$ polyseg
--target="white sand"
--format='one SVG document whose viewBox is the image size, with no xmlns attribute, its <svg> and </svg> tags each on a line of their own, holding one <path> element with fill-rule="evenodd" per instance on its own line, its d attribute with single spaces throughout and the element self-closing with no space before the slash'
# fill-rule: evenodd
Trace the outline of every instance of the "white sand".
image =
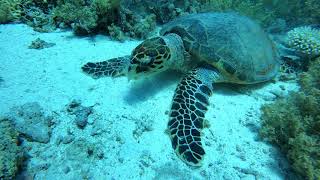
<svg viewBox="0 0 320 180">
<path fill-rule="evenodd" d="M 28 142 L 26 146 L 31 156 L 27 169 L 27 175 L 33 176 L 37 179 L 78 179 L 82 178 L 101 179 L 152 179 L 280 179 L 284 179 L 287 168 L 284 161 L 279 157 L 276 149 L 259 140 L 257 132 L 259 127 L 260 105 L 275 97 L 271 92 L 280 91 L 280 85 L 285 86 L 284 94 L 289 90 L 297 88 L 295 83 L 287 83 L 281 82 L 264 84 L 255 86 L 235 88 L 229 85 L 217 85 L 214 95 L 210 98 L 211 105 L 206 116 L 211 126 L 203 131 L 203 141 L 207 155 L 201 168 L 195 169 L 188 167 L 174 154 L 169 137 L 165 133 L 168 117 L 165 112 L 169 110 L 174 91 L 181 75 L 176 73 L 170 72 L 142 81 L 128 83 L 125 77 L 116 79 L 104 78 L 95 80 L 83 74 L 80 69 L 83 64 L 89 61 L 98 61 L 129 54 L 139 41 L 115 42 L 104 36 L 89 37 L 82 38 L 76 37 L 70 32 L 39 33 L 34 31 L 26 25 L 0 25 L 0 76 L 4 81 L 0 86 L 0 115 L 7 114 L 12 106 L 21 105 L 27 102 L 38 102 L 43 107 L 46 114 L 53 115 L 55 123 L 50 143 L 46 144 Z M 82 130 L 78 128 L 74 122 L 74 116 L 67 113 L 65 106 L 74 99 L 80 100 L 84 106 L 94 106 L 94 114 L 90 116 L 88 125 Z M 41 50 L 27 49 L 31 42 L 38 37 L 48 42 L 57 43 L 53 47 Z M 102 159 L 93 156 L 89 157 L 82 146 L 92 147 L 96 151 L 103 152 L 104 156 Z M 72 144 L 56 143 L 60 137 L 65 138 L 69 133 L 75 138 Z M 94 137 L 91 132 L 99 132 Z M 152 128 L 145 131 L 143 127 Z"/>
</svg>

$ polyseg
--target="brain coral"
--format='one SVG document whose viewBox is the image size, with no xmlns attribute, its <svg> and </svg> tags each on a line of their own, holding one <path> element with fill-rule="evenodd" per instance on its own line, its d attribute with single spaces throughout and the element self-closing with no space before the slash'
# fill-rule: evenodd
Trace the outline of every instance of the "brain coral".
<svg viewBox="0 0 320 180">
<path fill-rule="evenodd" d="M 320 30 L 315 29 L 309 26 L 302 26 L 304 27 L 299 27 L 295 28 L 287 33 L 287 42 L 289 46 L 297 51 L 303 55 L 310 57 L 315 57 L 320 55 Z"/>
</svg>

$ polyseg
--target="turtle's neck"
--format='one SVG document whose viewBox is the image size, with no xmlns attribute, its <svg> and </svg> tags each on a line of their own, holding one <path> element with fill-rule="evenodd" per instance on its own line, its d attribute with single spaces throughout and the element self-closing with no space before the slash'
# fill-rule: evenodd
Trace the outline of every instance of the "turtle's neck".
<svg viewBox="0 0 320 180">
<path fill-rule="evenodd" d="M 186 61 L 185 56 L 186 52 L 184 47 L 183 42 L 180 36 L 176 34 L 172 33 L 170 33 L 162 37 L 165 40 L 166 44 L 169 48 L 170 49 L 171 57 L 168 62 L 167 66 L 171 68 L 170 69 L 180 70 L 180 71 L 184 69 L 183 67 L 186 65 Z"/>
</svg>

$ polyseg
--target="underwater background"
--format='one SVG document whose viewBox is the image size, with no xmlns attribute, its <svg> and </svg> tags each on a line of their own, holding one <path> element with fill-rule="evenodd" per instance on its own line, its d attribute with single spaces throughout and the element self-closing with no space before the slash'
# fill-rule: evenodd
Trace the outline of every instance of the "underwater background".
<svg viewBox="0 0 320 180">
<path fill-rule="evenodd" d="M 185 0 L 0 0 L 0 179 L 198 179 L 303 179 L 316 180 L 320 178 L 320 0 Z M 202 140 L 206 153 L 202 166 L 197 168 L 189 166 L 179 159 L 172 147 L 170 139 L 166 131 L 169 119 L 169 113 L 175 90 L 184 73 L 169 70 L 146 78 L 130 81 L 126 77 L 93 79 L 82 72 L 81 67 L 88 62 L 97 62 L 128 55 L 144 40 L 158 35 L 161 28 L 167 23 L 180 17 L 203 12 L 225 12 L 246 16 L 257 22 L 269 36 L 278 52 L 281 65 L 278 75 L 274 79 L 262 84 L 250 85 L 221 84 L 215 85 L 205 117 L 210 125 L 202 130 Z"/>
</svg>

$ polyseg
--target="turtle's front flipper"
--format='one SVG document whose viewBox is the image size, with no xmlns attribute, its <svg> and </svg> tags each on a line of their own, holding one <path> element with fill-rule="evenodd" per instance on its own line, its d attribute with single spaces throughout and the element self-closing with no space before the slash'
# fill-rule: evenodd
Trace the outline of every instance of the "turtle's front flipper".
<svg viewBox="0 0 320 180">
<path fill-rule="evenodd" d="M 205 126 L 205 121 L 204 119 L 209 103 L 208 99 L 212 92 L 212 83 L 221 81 L 219 74 L 213 67 L 202 67 L 194 70 L 187 74 L 182 80 L 176 89 L 172 104 L 168 126 L 169 133 L 172 143 L 172 145 L 176 153 L 183 161 L 192 166 L 201 166 L 201 162 L 205 153 L 201 140 L 201 131 Z"/>
<path fill-rule="evenodd" d="M 127 74 L 130 63 L 130 56 L 125 56 L 121 57 L 115 58 L 100 62 L 94 62 L 96 63 L 90 62 L 89 62 L 82 66 L 82 71 L 87 74 L 93 77 L 93 78 L 97 78 L 105 76 L 111 77 L 115 77 L 122 76 Z"/>
</svg>

